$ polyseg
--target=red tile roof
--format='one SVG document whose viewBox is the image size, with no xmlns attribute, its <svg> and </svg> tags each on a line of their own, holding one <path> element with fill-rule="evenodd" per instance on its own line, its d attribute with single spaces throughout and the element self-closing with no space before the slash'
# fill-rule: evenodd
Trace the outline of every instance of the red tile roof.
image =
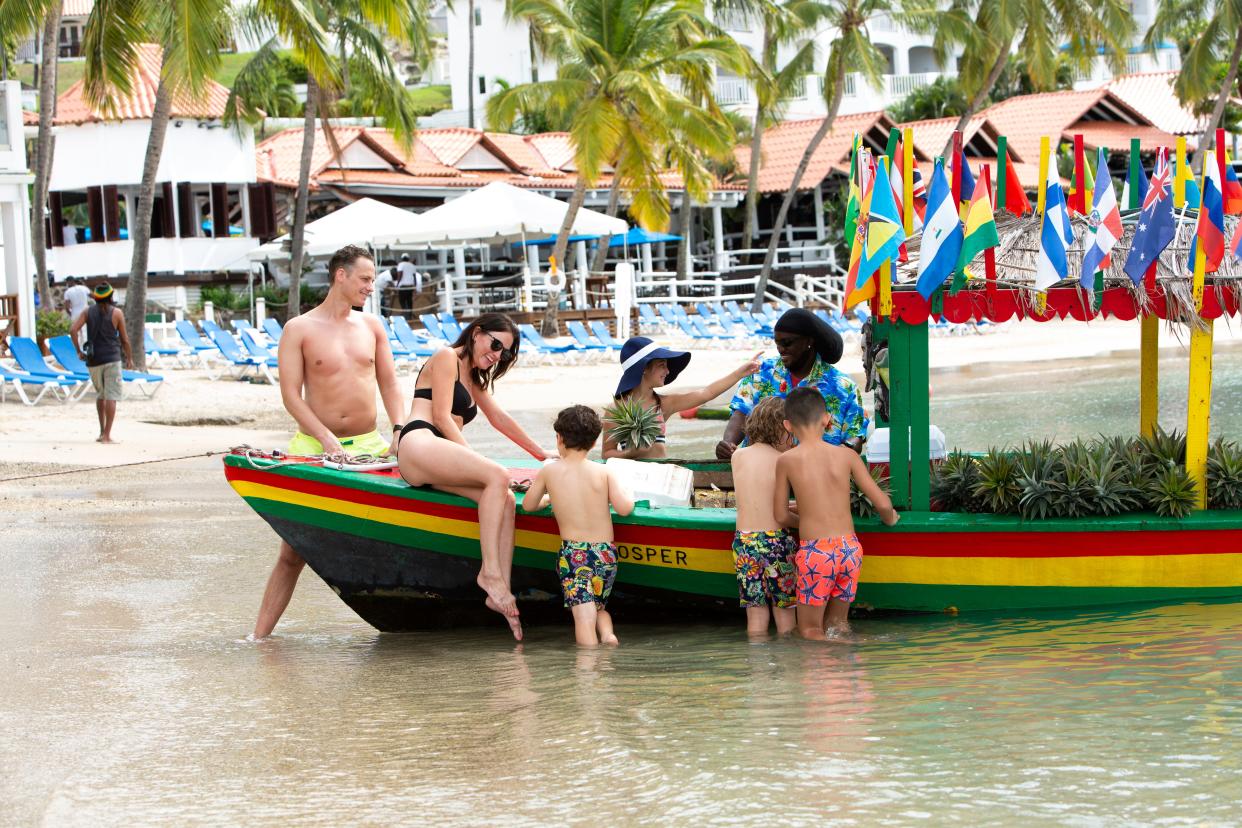
<svg viewBox="0 0 1242 828">
<path fill-rule="evenodd" d="M 29 110 L 22 109 L 22 122 L 24 126 L 37 126 L 39 123 L 39 113 Z"/>
<path fill-rule="evenodd" d="M 823 118 L 785 121 L 765 130 L 762 143 L 758 188 L 761 194 L 788 190 L 796 170 L 813 136 L 823 123 Z M 886 137 L 892 122 L 884 112 L 877 111 L 847 115 L 838 115 L 831 130 L 816 150 L 800 183 L 800 189 L 814 189 L 834 168 L 848 173 L 851 144 L 856 133 L 865 135 L 875 129 Z M 744 175 L 748 172 L 751 152 L 749 144 L 737 146 L 735 152 L 739 171 Z"/>
<path fill-rule="evenodd" d="M 1056 140 L 1071 140 L 1075 131 L 1084 134 L 1084 143 L 1090 146 L 1104 145 L 1112 149 L 1129 148 L 1129 137 L 1140 137 L 1144 147 L 1171 146 L 1175 143 L 1175 136 L 1157 128 L 1143 115 L 1105 87 L 1086 90 L 1069 90 L 1014 97 L 996 104 L 983 111 L 1000 133 L 1008 138 L 1009 145 L 1028 162 L 1038 161 L 1041 137 L 1049 136 Z"/>
<path fill-rule="evenodd" d="M 138 48 L 138 60 L 131 82 L 131 95 L 117 98 L 114 111 L 106 114 L 88 103 L 84 94 L 84 81 L 76 82 L 58 98 L 56 124 L 62 125 L 114 120 L 139 120 L 152 118 L 162 62 L 162 49 L 156 44 L 141 44 Z M 171 113 L 175 117 L 215 119 L 223 117 L 229 89 L 210 79 L 203 97 L 197 100 L 184 93 L 174 96 Z"/>
<path fill-rule="evenodd" d="M 938 118 L 910 122 L 897 125 L 902 129 L 911 128 L 916 148 L 929 157 L 941 155 L 959 119 L 955 117 Z M 995 158 L 996 152 L 994 148 L 1000 133 L 994 124 L 984 114 L 977 114 L 969 120 L 963 131 L 962 141 L 967 150 L 968 157 L 975 157 L 976 153 L 972 151 L 970 144 L 977 136 L 981 139 L 977 144 L 990 144 L 992 149 L 978 153 L 978 158 L 988 157 Z M 1021 155 L 1011 147 L 1010 154 L 1016 161 L 1024 160 Z"/>
<path fill-rule="evenodd" d="M 1172 86 L 1173 82 L 1178 77 L 1178 72 L 1152 72 L 1119 76 L 1106 84 L 1105 88 L 1141 114 L 1157 128 L 1175 135 L 1193 135 L 1201 132 L 1207 119 L 1195 115 L 1192 110 L 1178 100 Z"/>
<path fill-rule="evenodd" d="M 419 188 L 473 188 L 497 180 L 521 187 L 539 189 L 572 190 L 577 176 L 553 168 L 536 147 L 541 146 L 559 154 L 569 138 L 565 133 L 528 136 L 456 128 L 420 130 L 409 153 L 402 149 L 388 130 L 375 128 L 339 127 L 334 130 L 342 153 L 355 141 L 363 141 L 392 164 L 392 169 L 339 169 L 333 161 L 332 153 L 322 129 L 316 131 L 311 166 L 311 186 L 316 189 L 320 183 L 346 187 L 352 184 L 370 184 Z M 296 187 L 301 150 L 302 132 L 301 128 L 290 128 L 268 138 L 256 147 L 257 178 L 291 188 Z M 459 159 L 479 143 L 512 168 L 508 170 L 462 170 L 443 162 L 440 153 Z M 683 186 L 680 175 L 670 172 L 660 176 L 668 189 L 681 190 Z M 612 177 L 606 172 L 594 185 L 601 190 L 610 186 Z M 717 183 L 716 190 L 738 190 L 742 185 Z"/>
<path fill-rule="evenodd" d="M 554 132 L 529 136 L 527 140 L 545 161 L 546 165 L 554 170 L 567 170 L 573 168 L 573 145 L 567 132 Z"/>
</svg>

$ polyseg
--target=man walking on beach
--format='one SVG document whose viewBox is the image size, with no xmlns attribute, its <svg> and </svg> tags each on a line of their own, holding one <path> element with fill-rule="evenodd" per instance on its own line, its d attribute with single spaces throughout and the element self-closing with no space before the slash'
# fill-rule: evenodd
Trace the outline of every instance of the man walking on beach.
<svg viewBox="0 0 1242 828">
<path fill-rule="evenodd" d="M 337 251 L 329 262 L 330 286 L 324 301 L 311 311 L 287 321 L 278 350 L 280 386 L 283 403 L 300 428 L 289 445 L 290 455 L 383 454 L 395 450 L 396 435 L 405 409 L 388 340 L 378 318 L 352 309 L 363 305 L 374 290 L 375 266 L 369 252 L 351 244 Z M 289 544 L 282 540 L 278 559 L 269 577 L 252 637 L 259 640 L 270 634 L 287 606 L 305 562 Z M 381 437 L 376 428 L 376 388 L 394 429 L 392 438 Z"/>
<path fill-rule="evenodd" d="M 78 354 L 87 364 L 92 384 L 96 393 L 96 407 L 100 430 L 97 442 L 108 444 L 113 443 L 111 429 L 115 418 L 117 401 L 122 398 L 122 354 L 124 358 L 124 366 L 130 369 L 134 368 L 131 348 L 124 321 L 124 313 L 113 304 L 113 289 L 106 281 L 94 286 L 91 295 L 96 303 L 77 317 L 72 324 L 69 335 Z M 85 346 L 79 342 L 79 332 L 85 326 L 87 332 Z"/>
</svg>

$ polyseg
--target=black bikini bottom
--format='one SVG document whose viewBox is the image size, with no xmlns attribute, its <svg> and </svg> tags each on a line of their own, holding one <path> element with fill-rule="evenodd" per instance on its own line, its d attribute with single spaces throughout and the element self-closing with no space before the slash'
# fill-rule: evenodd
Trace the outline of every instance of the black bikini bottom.
<svg viewBox="0 0 1242 828">
<path fill-rule="evenodd" d="M 403 439 L 407 434 L 417 430 L 423 429 L 430 430 L 435 437 L 442 439 L 447 439 L 439 429 L 431 423 L 423 420 L 413 420 L 406 423 L 402 428 L 400 432 L 400 439 Z"/>
</svg>

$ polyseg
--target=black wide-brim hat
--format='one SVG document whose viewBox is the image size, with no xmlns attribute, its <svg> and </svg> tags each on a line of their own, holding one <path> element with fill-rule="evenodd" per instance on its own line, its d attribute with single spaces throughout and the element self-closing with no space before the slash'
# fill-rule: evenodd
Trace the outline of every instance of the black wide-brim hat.
<svg viewBox="0 0 1242 828">
<path fill-rule="evenodd" d="M 689 352 L 671 350 L 660 346 L 645 337 L 637 336 L 630 338 L 624 343 L 620 352 L 620 358 L 623 374 L 614 396 L 619 397 L 637 387 L 640 383 L 647 364 L 653 360 L 662 359 L 667 360 L 669 372 L 665 383 L 671 383 L 689 364 L 691 357 Z"/>
<path fill-rule="evenodd" d="M 844 349 L 842 336 L 825 321 L 804 308 L 791 308 L 783 313 L 774 325 L 774 332 L 781 332 L 810 337 L 813 341 L 816 352 L 823 361 L 833 365 L 841 359 Z"/>
</svg>

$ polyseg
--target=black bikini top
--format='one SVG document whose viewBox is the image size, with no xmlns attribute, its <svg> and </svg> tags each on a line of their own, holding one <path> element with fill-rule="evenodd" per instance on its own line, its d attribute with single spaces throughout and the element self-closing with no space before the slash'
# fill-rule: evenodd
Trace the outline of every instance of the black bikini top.
<svg viewBox="0 0 1242 828">
<path fill-rule="evenodd" d="M 460 381 L 460 361 L 457 365 L 457 379 L 454 386 L 451 414 L 461 418 L 463 427 L 471 422 L 477 414 L 477 407 L 467 389 Z M 413 397 L 422 399 L 433 400 L 432 388 L 414 388 Z M 416 385 L 421 373 L 421 367 L 416 378 Z"/>
</svg>

